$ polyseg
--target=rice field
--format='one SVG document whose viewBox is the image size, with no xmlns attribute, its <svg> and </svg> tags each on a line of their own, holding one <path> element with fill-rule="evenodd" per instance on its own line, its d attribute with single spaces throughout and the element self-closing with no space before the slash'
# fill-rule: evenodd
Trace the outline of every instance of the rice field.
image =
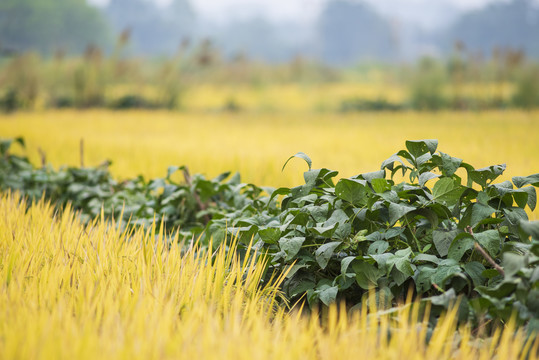
<svg viewBox="0 0 539 360">
<path fill-rule="evenodd" d="M 248 256 L 242 261 L 230 252 L 220 251 L 212 254 L 175 244 L 168 249 L 161 234 L 155 239 L 151 232 L 122 232 L 98 219 L 89 225 L 81 225 L 70 208 L 58 215 L 50 204 L 42 202 L 29 206 L 14 194 L 2 194 L 0 200 L 0 352 L 4 359 L 173 359 L 356 359 L 359 353 L 365 359 L 498 359 L 523 359 L 522 351 L 530 350 L 530 359 L 536 359 L 539 342 L 527 338 L 510 323 L 488 340 L 473 340 L 467 327 L 456 330 L 454 310 L 442 319 L 428 340 L 425 324 L 414 306 L 403 307 L 396 319 L 383 314 L 376 318 L 368 317 L 366 307 L 351 315 L 331 306 L 325 321 L 320 322 L 317 316 L 302 316 L 275 306 L 280 294 L 275 287 L 257 288 L 264 268 L 263 259 Z M 378 336 L 387 332 L 391 327 L 392 337 Z"/>
<path fill-rule="evenodd" d="M 169 165 L 187 165 L 191 171 L 214 176 L 226 171 L 240 171 L 243 181 L 266 186 L 292 186 L 303 182 L 302 174 L 306 167 L 301 161 L 293 162 L 282 171 L 282 166 L 288 157 L 300 151 L 310 155 L 314 167 L 325 167 L 339 171 L 342 177 L 378 170 L 381 162 L 404 146 L 405 140 L 432 138 L 440 140 L 439 150 L 461 158 L 478 168 L 495 164 L 507 163 L 507 170 L 502 179 L 539 172 L 539 112 L 512 111 L 419 113 L 415 112 L 338 114 L 296 113 L 264 113 L 248 112 L 235 114 L 199 112 L 150 112 L 140 111 L 118 112 L 102 110 L 70 111 L 48 111 L 0 115 L 0 137 L 24 136 L 28 143 L 27 154 L 37 165 L 40 161 L 38 146 L 46 153 L 48 162 L 56 166 L 80 164 L 79 141 L 84 138 L 84 161 L 86 165 L 96 165 L 107 159 L 112 160 L 111 172 L 119 178 L 133 177 L 141 174 L 147 177 L 163 177 Z"/>
<path fill-rule="evenodd" d="M 405 306 L 396 318 L 367 316 L 367 309 L 350 314 L 331 306 L 323 322 L 316 316 L 302 316 L 286 307 L 277 286 L 258 288 L 264 264 L 261 258 L 241 260 L 229 252 L 208 253 L 177 244 L 168 247 L 162 234 L 154 237 L 152 230 L 123 232 L 99 219 L 84 226 L 69 208 L 60 214 L 44 201 L 28 206 L 15 194 L 1 194 L 0 202 L 0 357 L 7 359 L 169 359 L 176 358 L 229 359 L 352 359 L 360 355 L 366 359 L 524 359 L 523 352 L 529 351 L 529 359 L 537 359 L 539 341 L 531 342 L 510 323 L 488 338 L 474 338 L 467 327 L 457 328 L 454 309 L 441 320 L 433 334 L 428 334 L 415 306 Z M 277 187 L 300 184 L 306 164 L 296 159 L 281 171 L 286 159 L 300 150 L 313 159 L 313 166 L 339 170 L 342 177 L 379 169 L 381 162 L 403 147 L 406 139 L 437 138 L 441 151 L 463 159 L 477 168 L 499 163 L 507 163 L 507 171 L 502 178 L 539 173 L 539 112 L 507 111 L 418 113 L 414 112 L 341 114 L 304 112 L 167 112 L 84 110 L 23 112 L 0 116 L 0 137 L 24 136 L 28 145 L 24 152 L 38 165 L 40 161 L 38 147 L 53 165 L 80 165 L 79 140 L 84 139 L 84 165 L 96 165 L 107 159 L 112 160 L 111 172 L 120 179 L 134 176 L 163 177 L 169 165 L 188 165 L 192 173 L 199 172 L 214 176 L 225 171 L 240 171 L 244 182 Z M 393 329 L 391 338 L 379 337 L 389 328 Z M 537 209 L 530 218 L 539 219 Z"/>
</svg>

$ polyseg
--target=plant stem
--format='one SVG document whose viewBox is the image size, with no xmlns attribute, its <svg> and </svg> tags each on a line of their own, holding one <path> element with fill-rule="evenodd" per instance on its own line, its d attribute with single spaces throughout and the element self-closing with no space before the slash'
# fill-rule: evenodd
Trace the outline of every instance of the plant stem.
<svg viewBox="0 0 539 360">
<path fill-rule="evenodd" d="M 415 237 L 415 232 L 413 231 L 412 230 L 409 223 L 406 215 L 404 216 L 407 226 L 409 229 L 416 243 L 419 252 L 420 251 L 422 254 L 423 252 L 421 248 L 418 240 L 416 236 Z"/>
</svg>

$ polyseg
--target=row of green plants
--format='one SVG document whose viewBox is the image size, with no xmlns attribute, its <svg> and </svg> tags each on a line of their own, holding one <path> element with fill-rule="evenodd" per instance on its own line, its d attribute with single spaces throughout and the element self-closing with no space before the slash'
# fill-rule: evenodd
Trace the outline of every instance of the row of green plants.
<svg viewBox="0 0 539 360">
<path fill-rule="evenodd" d="M 204 246 L 225 246 L 237 238 L 240 252 L 251 246 L 268 259 L 266 282 L 276 274 L 288 271 L 282 291 L 292 303 L 305 302 L 310 308 L 340 302 L 350 307 L 359 306 L 373 289 L 379 302 L 389 307 L 398 305 L 410 294 L 433 307 L 432 317 L 459 301 L 459 319 L 479 327 L 489 323 L 506 322 L 512 317 L 531 330 L 539 330 L 539 221 L 529 221 L 526 209 L 535 210 L 539 174 L 522 177 L 513 177 L 511 181 L 495 182 L 505 169 L 505 164 L 478 169 L 460 159 L 437 150 L 437 140 L 406 141 L 406 146 L 382 163 L 380 170 L 337 180 L 337 170 L 311 168 L 312 162 L 306 154 L 299 153 L 289 159 L 302 158 L 310 168 L 304 174 L 304 184 L 289 188 L 271 188 L 242 183 L 239 175 L 226 173 L 210 180 L 199 174 L 191 175 L 186 167 L 170 167 L 165 177 L 149 180 L 142 177 L 120 181 L 113 179 L 107 169 L 108 163 L 96 168 L 69 167 L 56 170 L 49 165 L 33 166 L 26 157 L 12 152 L 14 142 L 24 147 L 24 139 L 9 139 L 0 141 L 0 190 L 16 191 L 32 199 L 46 198 L 62 208 L 68 204 L 80 212 L 80 217 L 86 222 L 100 216 L 118 221 L 121 226 L 150 226 L 154 221 L 170 233 L 179 232 L 185 241 L 198 241 Z"/>
</svg>

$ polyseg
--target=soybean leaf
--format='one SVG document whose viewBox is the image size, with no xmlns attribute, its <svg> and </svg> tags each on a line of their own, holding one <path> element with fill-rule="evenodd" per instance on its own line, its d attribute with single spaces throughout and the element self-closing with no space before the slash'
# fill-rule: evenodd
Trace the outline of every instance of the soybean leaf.
<svg viewBox="0 0 539 360">
<path fill-rule="evenodd" d="M 430 262 L 434 264 L 439 264 L 440 262 L 440 258 L 437 257 L 437 256 L 429 254 L 420 253 L 413 258 L 413 262 L 415 263 L 420 262 Z"/>
<path fill-rule="evenodd" d="M 435 174 L 431 172 L 425 172 L 421 174 L 420 174 L 418 179 L 419 183 L 420 186 L 424 186 L 427 181 L 433 179 L 440 177 L 440 175 L 439 174 Z"/>
<path fill-rule="evenodd" d="M 389 208 L 389 219 L 390 225 L 394 225 L 398 220 L 408 213 L 414 211 L 416 208 L 412 206 L 404 205 L 405 204 L 390 203 Z"/>
<path fill-rule="evenodd" d="M 389 248 L 389 244 L 387 241 L 383 240 L 377 240 L 370 245 L 367 251 L 367 253 L 371 255 L 374 254 L 379 254 L 383 253 Z"/>
<path fill-rule="evenodd" d="M 462 163 L 462 159 L 452 157 L 440 151 L 440 153 L 442 161 L 442 172 L 444 176 L 446 176 L 450 177 L 455 173 Z"/>
<path fill-rule="evenodd" d="M 510 277 L 516 274 L 527 266 L 527 262 L 524 256 L 509 252 L 503 253 L 503 261 L 502 263 L 505 274 L 505 276 Z"/>
<path fill-rule="evenodd" d="M 449 231 L 445 230 L 435 230 L 433 233 L 433 240 L 435 247 L 437 251 L 440 256 L 444 257 L 448 255 L 448 251 L 455 237 L 459 234 L 460 230 L 453 230 Z"/>
<path fill-rule="evenodd" d="M 464 192 L 465 188 L 457 184 L 453 178 L 444 177 L 437 181 L 432 190 L 433 200 L 437 202 L 446 203 L 449 207 L 457 203 Z"/>
<path fill-rule="evenodd" d="M 364 183 L 365 181 L 349 179 L 341 179 L 337 184 L 335 188 L 335 193 L 337 197 L 355 205 L 365 205 L 367 202 L 367 190 Z"/>
<path fill-rule="evenodd" d="M 430 298 L 424 300 L 430 301 L 433 305 L 441 306 L 447 309 L 455 300 L 457 298 L 455 290 L 452 288 L 440 295 L 430 297 Z"/>
<path fill-rule="evenodd" d="M 379 170 L 379 171 L 364 173 L 358 176 L 361 178 L 370 182 L 371 182 L 376 179 L 384 179 L 385 177 L 385 170 Z"/>
<path fill-rule="evenodd" d="M 377 280 L 383 275 L 383 271 L 380 270 L 375 266 L 364 261 L 357 261 L 352 264 L 353 269 L 356 274 L 356 280 L 359 286 L 364 289 L 367 290 L 377 285 Z"/>
<path fill-rule="evenodd" d="M 321 269 L 325 269 L 334 252 L 334 250 L 343 242 L 337 241 L 336 242 L 332 242 L 326 243 L 320 246 L 315 252 L 315 254 L 316 260 L 319 265 Z"/>
<path fill-rule="evenodd" d="M 438 267 L 432 277 L 432 282 L 443 288 L 447 280 L 457 274 L 461 273 L 461 267 L 457 264 L 449 264 L 447 265 L 442 265 Z"/>
<path fill-rule="evenodd" d="M 520 220 L 519 224 L 521 228 L 526 234 L 530 235 L 534 239 L 539 240 L 539 221 L 528 221 Z"/>
<path fill-rule="evenodd" d="M 434 139 L 427 139 L 423 140 L 409 140 L 405 142 L 406 147 L 410 153 L 415 159 L 422 155 L 427 153 L 434 154 L 436 151 L 438 144 L 438 140 Z"/>
<path fill-rule="evenodd" d="M 387 259 L 387 264 L 389 267 L 393 266 L 399 271 L 408 277 L 413 275 L 413 269 L 410 260 L 410 256 L 412 252 L 410 248 L 405 249 L 397 251 L 396 253 Z"/>
<path fill-rule="evenodd" d="M 299 152 L 287 159 L 282 168 L 282 171 L 284 171 L 284 169 L 289 161 L 294 158 L 298 158 L 303 159 L 307 164 L 310 171 L 312 166 L 312 161 L 309 156 L 302 152 Z"/>
<path fill-rule="evenodd" d="M 524 191 L 519 189 L 519 190 L 511 192 L 515 201 L 520 208 L 525 208 L 528 202 L 528 193 Z"/>
<path fill-rule="evenodd" d="M 277 244 L 281 236 L 281 232 L 279 228 L 267 228 L 265 229 L 260 229 L 258 233 L 263 241 L 268 244 Z"/>
<path fill-rule="evenodd" d="M 539 173 L 531 175 L 524 177 L 520 177 L 520 176 L 512 178 L 513 183 L 519 188 L 521 188 L 527 185 L 532 185 L 536 187 L 539 187 Z"/>
<path fill-rule="evenodd" d="M 350 256 L 346 257 L 341 260 L 341 272 L 342 274 L 346 274 L 349 266 L 351 263 L 351 262 L 355 260 L 357 258 L 354 256 Z"/>
<path fill-rule="evenodd" d="M 465 271 L 471 279 L 474 285 L 475 286 L 479 286 L 483 285 L 486 279 L 482 275 L 483 271 L 485 271 L 485 267 L 480 263 L 476 261 L 472 261 L 463 265 Z"/>
<path fill-rule="evenodd" d="M 290 194 L 291 190 L 291 189 L 285 187 L 281 187 L 273 191 L 268 202 L 268 206 L 275 197 L 279 195 L 286 195 Z"/>
<path fill-rule="evenodd" d="M 338 286 L 332 286 L 324 285 L 320 288 L 322 289 L 317 290 L 318 296 L 321 301 L 327 306 L 328 306 L 335 301 L 338 291 Z"/>
<path fill-rule="evenodd" d="M 285 252 L 286 258 L 285 256 L 285 261 L 289 261 L 295 257 L 301 248 L 302 245 L 306 238 L 302 237 L 294 237 L 292 238 L 281 238 L 279 241 L 279 246 L 281 250 Z"/>
<path fill-rule="evenodd" d="M 373 188 L 373 190 L 377 193 L 383 193 L 391 190 L 391 186 L 387 180 L 383 179 L 376 178 L 371 180 L 371 184 Z"/>
<path fill-rule="evenodd" d="M 460 260 L 466 251 L 471 250 L 474 246 L 474 239 L 472 235 L 467 233 L 462 233 L 457 235 L 449 247 L 447 257 L 456 261 L 460 261 Z"/>
<path fill-rule="evenodd" d="M 537 201 L 537 195 L 536 190 L 535 188 L 530 186 L 531 187 L 525 187 L 520 190 L 527 192 L 526 193 L 528 194 L 527 203 L 527 204 L 532 211 L 534 211 L 536 207 Z"/>
<path fill-rule="evenodd" d="M 474 227 L 478 224 L 483 220 L 490 217 L 496 210 L 493 208 L 487 205 L 480 203 L 475 203 L 472 207 L 471 219 L 470 222 L 472 227 Z"/>
<path fill-rule="evenodd" d="M 478 243 L 483 246 L 492 257 L 494 257 L 500 252 L 501 246 L 501 239 L 498 230 L 488 230 L 479 233 L 475 233 L 473 236 Z"/>
<path fill-rule="evenodd" d="M 386 168 L 390 170 L 391 171 L 393 171 L 395 162 L 399 162 L 404 168 L 406 166 L 404 162 L 402 160 L 397 154 L 393 154 L 393 155 L 384 161 L 382 162 L 381 167 L 382 170 Z"/>
</svg>

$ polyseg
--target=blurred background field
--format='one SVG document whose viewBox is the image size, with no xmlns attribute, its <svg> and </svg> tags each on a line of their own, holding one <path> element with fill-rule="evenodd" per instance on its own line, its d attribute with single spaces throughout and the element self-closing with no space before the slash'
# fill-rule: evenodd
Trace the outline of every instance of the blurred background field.
<svg viewBox="0 0 539 360">
<path fill-rule="evenodd" d="M 442 112 L 405 112 L 391 113 L 372 112 L 357 114 L 319 114 L 195 113 L 134 111 L 118 112 L 103 110 L 79 111 L 65 110 L 23 113 L 0 116 L 0 133 L 10 137 L 23 136 L 29 144 L 26 153 L 36 165 L 40 162 L 38 147 L 44 151 L 49 161 L 56 166 L 80 164 L 79 141 L 84 140 L 84 160 L 86 165 L 97 165 L 107 159 L 112 161 L 111 172 L 120 178 L 129 178 L 141 174 L 149 178 L 165 176 L 167 167 L 171 165 L 187 165 L 192 171 L 214 176 L 226 171 L 240 171 L 243 181 L 268 186 L 292 186 L 301 184 L 306 165 L 300 160 L 293 162 L 282 171 L 282 166 L 288 157 L 299 151 L 305 152 L 312 158 L 314 167 L 325 167 L 339 171 L 342 177 L 378 170 L 382 161 L 403 147 L 406 139 L 436 138 L 440 141 L 439 150 L 463 159 L 478 168 L 506 162 L 508 168 L 502 179 L 539 173 L 539 115 L 538 111 Z"/>
</svg>

